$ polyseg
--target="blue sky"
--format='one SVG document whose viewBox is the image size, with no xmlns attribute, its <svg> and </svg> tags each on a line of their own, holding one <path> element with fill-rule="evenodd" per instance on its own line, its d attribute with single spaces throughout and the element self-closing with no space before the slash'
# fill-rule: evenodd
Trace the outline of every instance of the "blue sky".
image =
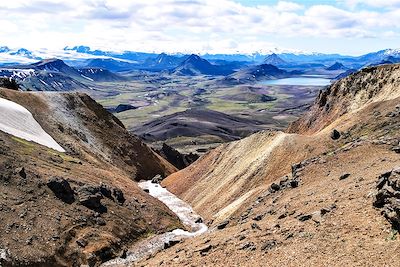
<svg viewBox="0 0 400 267">
<path fill-rule="evenodd" d="M 118 51 L 127 50 L 159 52 L 208 53 L 239 53 L 297 51 L 350 54 L 356 55 L 387 48 L 400 48 L 400 0 L 387 0 L 383 1 L 371 0 L 302 0 L 283 1 L 271 0 L 95 0 L 14 0 L 0 2 L 0 26 L 1 45 L 15 47 L 61 49 L 66 46 L 87 45 L 94 48 Z"/>
</svg>

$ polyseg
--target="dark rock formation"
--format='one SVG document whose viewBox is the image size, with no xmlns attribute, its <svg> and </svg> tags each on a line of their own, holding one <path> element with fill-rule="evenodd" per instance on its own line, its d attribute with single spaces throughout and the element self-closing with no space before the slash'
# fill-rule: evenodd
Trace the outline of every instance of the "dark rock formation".
<svg viewBox="0 0 400 267">
<path fill-rule="evenodd" d="M 229 220 L 227 220 L 223 222 L 218 225 L 217 224 L 217 229 L 221 230 L 225 228 L 229 223 Z"/>
<path fill-rule="evenodd" d="M 331 139 L 336 140 L 340 138 L 341 136 L 340 132 L 335 129 L 334 129 L 331 134 Z"/>
<path fill-rule="evenodd" d="M 0 78 L 0 87 L 1 87 L 13 90 L 19 90 L 19 86 L 17 82 L 16 81 L 16 80 L 8 78 Z"/>
<path fill-rule="evenodd" d="M 159 150 L 159 154 L 173 165 L 179 169 L 183 169 L 190 165 L 191 164 L 199 158 L 199 155 L 193 153 L 187 154 L 182 154 L 178 151 L 170 146 L 164 143 L 160 151 Z"/>
<path fill-rule="evenodd" d="M 53 177 L 47 182 L 47 186 L 52 190 L 56 197 L 69 204 L 70 204 L 75 201 L 74 196 L 74 192 L 71 187 L 68 181 L 63 178 L 57 177 Z"/>
<path fill-rule="evenodd" d="M 105 207 L 100 202 L 103 197 L 104 196 L 100 193 L 100 189 L 99 187 L 89 186 L 86 185 L 81 187 L 77 190 L 77 197 L 79 202 L 84 206 L 90 209 L 103 212 L 105 211 Z"/>
<path fill-rule="evenodd" d="M 400 168 L 397 168 L 385 173 L 380 176 L 377 185 L 378 192 L 376 194 L 375 199 L 373 205 L 378 208 L 382 210 L 382 213 L 388 221 L 392 224 L 395 229 L 400 230 Z"/>
</svg>

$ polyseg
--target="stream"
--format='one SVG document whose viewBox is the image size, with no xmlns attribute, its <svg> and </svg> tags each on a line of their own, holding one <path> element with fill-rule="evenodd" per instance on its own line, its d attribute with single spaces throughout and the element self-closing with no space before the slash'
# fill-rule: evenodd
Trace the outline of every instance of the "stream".
<svg viewBox="0 0 400 267">
<path fill-rule="evenodd" d="M 128 250 L 126 258 L 117 258 L 104 263 L 102 266 L 122 266 L 139 261 L 152 254 L 163 249 L 164 249 L 165 244 L 196 236 L 206 232 L 209 228 L 202 221 L 200 216 L 185 202 L 180 199 L 158 184 L 153 183 L 149 180 L 144 182 L 139 182 L 138 184 L 140 188 L 149 190 L 149 194 L 162 202 L 172 211 L 176 214 L 186 228 L 191 230 L 187 231 L 182 229 L 176 229 L 170 232 L 154 236 L 138 242 Z"/>
</svg>

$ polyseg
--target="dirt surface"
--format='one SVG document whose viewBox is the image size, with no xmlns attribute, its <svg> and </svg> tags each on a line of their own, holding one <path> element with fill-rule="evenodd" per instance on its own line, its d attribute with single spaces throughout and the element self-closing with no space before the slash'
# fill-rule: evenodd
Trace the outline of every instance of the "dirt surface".
<svg viewBox="0 0 400 267">
<path fill-rule="evenodd" d="M 29 110 L 45 131 L 50 135 L 68 152 L 64 153 L 0 132 L 0 217 L 2 222 L 0 229 L 0 265 L 7 266 L 79 266 L 84 263 L 95 267 L 102 262 L 123 253 L 124 249 L 140 239 L 158 233 L 162 233 L 181 226 L 179 220 L 167 207 L 138 188 L 136 180 L 151 179 L 155 174 L 168 175 L 177 169 L 156 154 L 136 137 L 128 133 L 119 121 L 89 97 L 83 94 L 55 94 L 25 93 L 0 89 L 0 96 L 21 104 Z"/>
</svg>

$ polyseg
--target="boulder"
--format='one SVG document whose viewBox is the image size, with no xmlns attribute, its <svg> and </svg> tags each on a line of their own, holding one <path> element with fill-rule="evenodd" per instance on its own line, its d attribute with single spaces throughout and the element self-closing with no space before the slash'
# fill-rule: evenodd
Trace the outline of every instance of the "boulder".
<svg viewBox="0 0 400 267">
<path fill-rule="evenodd" d="M 273 248 L 277 245 L 277 241 L 275 240 L 267 240 L 269 241 L 264 241 L 266 242 L 262 243 L 261 248 L 262 251 L 267 251 Z"/>
<path fill-rule="evenodd" d="M 99 188 L 99 191 L 103 196 L 119 203 L 119 204 L 123 204 L 125 202 L 125 198 L 123 193 L 121 189 L 114 187 L 110 187 L 110 186 L 103 183 L 102 182 Z"/>
<path fill-rule="evenodd" d="M 117 188 L 113 188 L 112 193 L 115 199 L 119 204 L 123 204 L 125 201 L 126 200 L 123 193 L 121 189 Z"/>
<path fill-rule="evenodd" d="M 223 222 L 218 225 L 217 224 L 217 229 L 221 230 L 225 228 L 229 223 L 229 221 L 227 220 Z"/>
<path fill-rule="evenodd" d="M 272 183 L 270 187 L 270 189 L 272 192 L 279 191 L 280 190 L 280 186 L 278 184 L 274 183 Z"/>
<path fill-rule="evenodd" d="M 312 215 L 302 215 L 298 217 L 298 220 L 303 222 L 311 219 L 312 217 Z"/>
<path fill-rule="evenodd" d="M 392 148 L 392 152 L 393 150 L 394 152 L 399 154 L 400 152 L 400 146 L 396 146 Z"/>
<path fill-rule="evenodd" d="M 21 178 L 26 179 L 27 177 L 27 175 L 24 167 L 20 167 L 22 168 L 17 168 L 15 171 Z"/>
<path fill-rule="evenodd" d="M 105 207 L 101 204 L 101 200 L 103 196 L 100 192 L 100 191 L 99 187 L 89 186 L 90 185 L 86 185 L 81 187 L 77 190 L 77 196 L 79 203 L 88 208 L 93 210 L 98 211 L 104 212 Z"/>
<path fill-rule="evenodd" d="M 331 139 L 336 140 L 338 140 L 341 136 L 340 132 L 335 129 L 334 129 L 331 134 Z"/>
<path fill-rule="evenodd" d="M 53 193 L 54 193 L 56 197 L 69 204 L 71 204 L 75 200 L 74 196 L 74 192 L 71 187 L 68 181 L 63 178 L 59 177 L 53 177 L 48 180 L 47 185 Z"/>
<path fill-rule="evenodd" d="M 339 180 L 343 180 L 348 178 L 351 174 L 347 173 L 342 174 L 339 178 Z"/>
<path fill-rule="evenodd" d="M 112 191 L 111 187 L 103 183 L 102 182 L 100 186 L 99 190 L 100 188 L 100 193 L 104 196 L 110 199 L 112 199 Z"/>
<path fill-rule="evenodd" d="M 377 208 L 381 209 L 383 215 L 392 225 L 396 230 L 400 230 L 400 167 L 391 171 L 384 173 L 378 177 L 377 190 L 373 204 Z"/>
</svg>

